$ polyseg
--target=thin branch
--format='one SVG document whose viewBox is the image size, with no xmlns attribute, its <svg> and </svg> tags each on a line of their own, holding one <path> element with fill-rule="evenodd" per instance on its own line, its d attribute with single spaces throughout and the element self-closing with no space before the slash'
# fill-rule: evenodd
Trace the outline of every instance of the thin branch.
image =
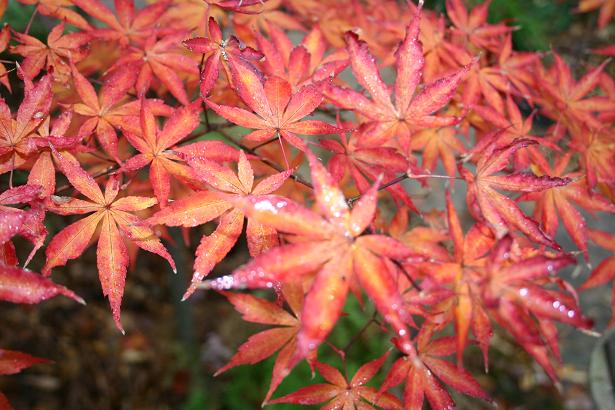
<svg viewBox="0 0 615 410">
<path fill-rule="evenodd" d="M 224 136 L 227 140 L 241 149 L 245 152 L 255 156 L 262 162 L 271 168 L 279 172 L 283 172 L 287 170 L 280 166 L 276 163 L 266 158 L 259 156 L 257 152 L 252 148 L 246 146 L 241 143 L 234 140 L 227 132 L 223 130 L 219 130 L 219 133 Z M 290 177 L 297 182 L 313 190 L 314 188 L 312 184 L 306 181 L 301 177 L 295 173 L 291 173 Z"/>
<path fill-rule="evenodd" d="M 37 13 L 38 11 L 39 5 L 38 2 L 28 22 L 24 32 L 25 35 L 28 35 L 32 24 Z"/>
<path fill-rule="evenodd" d="M 358 340 L 362 335 L 369 327 L 371 324 L 376 323 L 377 311 L 374 311 L 371 318 L 367 321 L 364 325 L 353 337 L 346 345 L 342 350 L 346 354 L 348 350 L 354 343 L 356 343 Z"/>
<path fill-rule="evenodd" d="M 425 174 L 408 174 L 406 173 L 395 178 L 381 185 L 378 189 L 378 191 L 382 191 L 407 179 L 423 179 L 427 178 L 446 179 L 453 179 L 462 180 L 462 177 L 452 177 L 447 175 Z M 362 194 L 360 194 L 347 200 L 348 204 L 352 206 L 352 205 L 362 197 Z"/>
<path fill-rule="evenodd" d="M 254 150 L 256 150 L 273 142 L 275 142 L 280 138 L 277 136 L 258 144 L 255 146 L 251 148 Z"/>
<path fill-rule="evenodd" d="M 92 175 L 92 178 L 96 179 L 111 174 L 119 169 L 119 165 L 113 165 L 104 170 L 99 172 Z M 72 185 L 68 184 L 66 184 L 56 189 L 55 193 L 57 194 L 72 188 Z"/>
<path fill-rule="evenodd" d="M 401 263 L 401 262 L 391 259 L 391 260 L 400 270 L 412 285 L 413 287 L 419 291 L 422 291 L 422 288 L 406 270 Z"/>
</svg>

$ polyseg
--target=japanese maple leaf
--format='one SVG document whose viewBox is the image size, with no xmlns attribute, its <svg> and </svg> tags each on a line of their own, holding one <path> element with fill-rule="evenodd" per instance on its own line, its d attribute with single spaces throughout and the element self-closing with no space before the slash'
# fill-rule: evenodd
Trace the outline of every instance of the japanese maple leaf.
<svg viewBox="0 0 615 410">
<path fill-rule="evenodd" d="M 390 65 L 393 59 L 392 52 L 397 44 L 404 38 L 405 22 L 411 17 L 410 7 L 405 7 L 398 2 L 373 0 L 361 1 L 291 1 L 297 10 L 306 9 L 307 19 L 315 18 L 319 21 L 321 29 L 328 42 L 335 47 L 344 47 L 344 34 L 349 31 L 355 31 L 360 34 L 361 39 L 367 42 L 375 55 L 383 60 L 386 65 Z"/>
<path fill-rule="evenodd" d="M 420 26 L 419 38 L 422 45 L 425 62 L 423 73 L 424 81 L 432 81 L 440 76 L 444 67 L 454 67 L 458 64 L 451 57 L 448 47 L 449 38 L 448 40 L 445 16 L 433 14 L 427 14 L 421 19 Z"/>
<path fill-rule="evenodd" d="M 24 98 L 14 118 L 10 109 L 3 99 L 0 100 L 0 174 L 10 171 L 22 166 L 37 149 L 31 142 L 30 138 L 37 128 L 45 119 L 49 112 L 52 100 L 51 85 L 51 75 L 46 74 L 35 85 L 26 77 L 24 77 Z"/>
<path fill-rule="evenodd" d="M 74 158 L 61 154 L 52 148 L 54 156 L 62 172 L 76 190 L 88 199 L 52 196 L 48 204 L 48 210 L 63 215 L 92 214 L 66 227 L 53 238 L 46 248 L 46 261 L 42 274 L 50 274 L 53 267 L 65 265 L 68 260 L 79 257 L 88 246 L 92 237 L 100 225 L 97 252 L 97 265 L 103 294 L 108 297 L 116 326 L 124 333 L 120 320 L 120 310 L 125 284 L 128 261 L 128 254 L 124 239 L 128 239 L 142 249 L 159 255 L 166 259 L 175 271 L 175 263 L 152 229 L 144 225 L 132 212 L 149 208 L 157 203 L 155 198 L 132 196 L 117 198 L 120 187 L 120 178 L 115 175 L 108 179 L 104 194 L 96 182 L 79 164 Z"/>
<path fill-rule="evenodd" d="M 304 405 L 313 405 L 327 402 L 323 408 L 334 409 L 355 409 L 372 410 L 374 405 L 387 410 L 402 409 L 402 404 L 395 396 L 389 393 L 379 394 L 378 389 L 364 385 L 377 374 L 389 354 L 385 354 L 381 357 L 366 363 L 360 367 L 350 381 L 336 368 L 324 363 L 316 362 L 315 367 L 325 379 L 327 383 L 316 384 L 304 387 L 294 392 L 269 402 L 269 404 L 286 403 Z"/>
<path fill-rule="evenodd" d="M 241 314 L 243 319 L 249 322 L 276 326 L 253 335 L 243 344 L 239 347 L 238 351 L 227 364 L 216 372 L 216 376 L 238 365 L 255 364 L 278 352 L 274 365 L 269 389 L 264 400 L 264 405 L 286 376 L 285 372 L 296 348 L 296 338 L 301 322 L 301 311 L 304 301 L 303 283 L 299 281 L 282 286 L 280 291 L 291 312 L 284 309 L 278 304 L 251 295 L 226 292 L 222 292 Z M 315 351 L 308 359 L 311 365 L 316 359 Z"/>
<path fill-rule="evenodd" d="M 66 83 L 70 78 L 70 69 L 69 62 L 76 63 L 83 59 L 89 51 L 87 46 L 91 36 L 86 32 L 77 32 L 68 34 L 64 34 L 64 23 L 60 23 L 53 28 L 49 33 L 46 44 L 34 37 L 17 32 L 13 32 L 14 39 L 21 44 L 11 47 L 11 52 L 25 57 L 21 64 L 23 72 L 30 78 L 34 78 L 44 69 L 49 71 L 49 67 L 53 67 L 53 76 L 55 81 L 62 83 Z"/>
<path fill-rule="evenodd" d="M 500 37 L 512 31 L 514 27 L 509 27 L 502 23 L 492 24 L 487 24 L 488 11 L 491 1 L 488 0 L 474 7 L 469 14 L 463 0 L 446 0 L 446 7 L 447 13 L 454 26 L 452 30 L 453 34 L 469 42 L 480 49 L 485 49 L 497 51 L 500 44 Z"/>
<path fill-rule="evenodd" d="M 97 28 L 91 31 L 92 36 L 106 40 L 117 41 L 123 48 L 131 43 L 141 43 L 146 39 L 159 30 L 158 21 L 167 9 L 169 1 L 159 1 L 148 6 L 136 12 L 133 0 L 114 0 L 115 13 L 105 6 L 103 2 L 99 0 L 73 0 L 72 2 L 87 14 L 106 24 L 109 28 Z"/>
<path fill-rule="evenodd" d="M 601 29 L 603 29 L 615 14 L 615 0 L 579 0 L 578 11 L 583 13 L 598 9 L 599 9 L 598 26 Z"/>
<path fill-rule="evenodd" d="M 49 360 L 35 357 L 25 353 L 3 349 L 0 349 L 0 375 L 10 375 L 20 373 L 22 370 L 37 364 L 50 362 Z M 10 405 L 5 395 L 0 392 L 0 408 L 6 410 L 10 410 L 14 409 Z"/>
<path fill-rule="evenodd" d="M 577 123 L 583 123 L 591 128 L 600 129 L 604 125 L 592 114 L 596 112 L 613 114 L 615 110 L 615 102 L 605 96 L 591 94 L 599 83 L 601 74 L 608 60 L 586 73 L 581 79 L 575 81 L 569 66 L 557 53 L 553 53 L 554 63 L 551 69 L 538 71 L 538 83 L 540 94 L 537 100 L 541 107 L 543 113 L 555 121 L 562 122 L 564 126 L 570 129 Z"/>
<path fill-rule="evenodd" d="M 265 195 L 277 190 L 291 174 L 291 170 L 269 176 L 254 187 L 254 177 L 252 168 L 244 153 L 240 151 L 237 175 L 229 169 L 204 157 L 187 158 L 197 177 L 218 191 L 197 191 L 173 202 L 147 220 L 151 224 L 164 224 L 168 226 L 194 227 L 220 217 L 217 228 L 212 234 L 203 236 L 197 249 L 194 265 L 194 272 L 190 286 L 183 296 L 183 300 L 187 299 L 197 288 L 205 276 L 230 252 L 242 232 L 244 221 L 244 211 L 236 207 L 233 198 L 239 198 L 250 195 Z M 278 245 L 277 232 L 271 227 L 262 224 L 248 215 L 247 234 L 248 247 L 251 255 L 256 255 Z"/>
<path fill-rule="evenodd" d="M 384 235 L 361 235 L 374 218 L 377 199 L 377 184 L 358 201 L 350 212 L 342 192 L 321 163 L 308 150 L 307 155 L 309 160 L 316 201 L 322 216 L 286 198 L 272 195 L 259 195 L 236 197 L 233 202 L 250 217 L 281 232 L 292 234 L 291 243 L 277 247 L 257 257 L 231 274 L 209 281 L 208 286 L 215 289 L 227 289 L 239 287 L 256 288 L 268 288 L 277 283 L 284 283 L 314 271 L 318 271 L 310 290 L 307 294 L 301 317 L 302 323 L 297 339 L 297 351 L 289 368 L 315 350 L 331 331 L 340 315 L 350 288 L 356 289 L 358 283 L 373 301 L 378 310 L 404 342 L 403 346 L 409 354 L 413 352 L 406 326 L 407 317 L 402 308 L 402 299 L 386 261 L 391 258 L 401 260 L 411 255 L 407 248 L 392 238 Z"/>
<path fill-rule="evenodd" d="M 557 339 L 549 336 L 557 330 L 553 327 L 553 321 L 559 321 L 585 330 L 592 327 L 592 321 L 583 316 L 575 294 L 566 293 L 571 289 L 570 285 L 553 275 L 561 268 L 576 263 L 576 259 L 568 255 L 560 255 L 554 256 L 538 254 L 533 250 L 528 253 L 514 251 L 512 238 L 507 235 L 495 245 L 485 266 L 486 279 L 482 296 L 485 303 L 499 324 L 507 330 L 515 339 L 543 368 L 550 378 L 557 382 L 557 377 L 550 358 L 551 352 L 558 356 Z M 564 288 L 567 292 L 554 289 L 547 289 L 543 285 L 551 282 Z"/>
<path fill-rule="evenodd" d="M 447 175 L 454 177 L 456 174 L 456 156 L 465 153 L 466 149 L 461 141 L 457 138 L 458 130 L 451 127 L 445 127 L 441 128 L 434 128 L 421 131 L 412 136 L 409 148 L 413 151 L 421 151 L 422 161 L 422 167 L 432 172 L 436 169 L 438 156 L 442 162 Z"/>
<path fill-rule="evenodd" d="M 615 212 L 615 205 L 606 200 L 598 194 L 592 195 L 587 185 L 587 180 L 576 173 L 566 173 L 572 154 L 567 154 L 560 157 L 553 168 L 542 169 L 541 171 L 553 176 L 568 178 L 576 181 L 564 186 L 554 188 L 538 193 L 527 193 L 519 199 L 536 201 L 534 215 L 541 223 L 547 234 L 553 237 L 556 233 L 561 220 L 568 234 L 588 260 L 586 221 L 582 214 L 577 210 L 573 204 L 577 204 L 588 211 L 607 212 Z"/>
<path fill-rule="evenodd" d="M 490 132 L 482 137 L 472 148 L 469 152 L 470 156 L 480 154 L 492 144 L 496 144 L 499 148 L 510 144 L 516 139 L 530 139 L 538 143 L 516 151 L 513 155 L 513 169 L 520 170 L 528 167 L 533 163 L 538 163 L 546 165 L 544 158 L 541 151 L 541 146 L 546 146 L 558 152 L 559 147 L 545 138 L 540 138 L 532 134 L 534 114 L 524 118 L 519 108 L 509 93 L 504 104 L 505 111 L 499 112 L 490 106 L 475 105 L 471 109 L 486 121 L 496 127 L 496 130 Z"/>
<path fill-rule="evenodd" d="M 405 383 L 403 399 L 405 409 L 422 409 L 425 396 L 432 409 L 452 409 L 455 404 L 447 390 L 443 387 L 443 383 L 462 393 L 489 401 L 489 396 L 480 386 L 470 373 L 449 361 L 442 359 L 441 356 L 449 356 L 455 352 L 456 344 L 454 337 L 445 337 L 434 339 L 434 326 L 429 323 L 424 323 L 421 328 L 416 340 L 418 355 L 414 357 L 403 356 L 394 362 L 381 387 L 379 392 L 385 392 L 401 383 Z"/>
<path fill-rule="evenodd" d="M 108 69 L 109 73 L 119 70 L 134 70 L 138 73 L 135 77 L 136 81 L 135 86 L 138 95 L 144 95 L 150 88 L 153 79 L 157 78 L 181 104 L 185 105 L 189 104 L 189 99 L 179 74 L 198 76 L 198 67 L 196 62 L 181 52 L 179 45 L 180 41 L 186 37 L 187 32 L 179 32 L 159 38 L 154 35 L 149 36 L 140 47 L 130 47 L 126 49 L 113 65 Z"/>
<path fill-rule="evenodd" d="M 86 19 L 78 12 L 74 9 L 73 0 L 17 0 L 21 3 L 35 6 L 38 13 L 45 16 L 51 16 L 58 20 L 74 26 L 84 31 L 92 30 L 92 28 Z"/>
<path fill-rule="evenodd" d="M 534 90 L 536 86 L 536 78 L 534 74 L 535 70 L 530 69 L 539 62 L 543 54 L 535 52 L 521 52 L 512 50 L 512 35 L 508 34 L 499 48 L 498 63 L 496 67 L 507 82 L 512 86 L 510 91 L 516 95 L 519 95 L 531 102 L 535 93 Z"/>
<path fill-rule="evenodd" d="M 256 61 L 262 57 L 261 53 L 249 47 L 244 47 L 235 36 L 231 36 L 226 39 L 223 38 L 221 29 L 214 18 L 210 17 L 208 21 L 207 32 L 208 37 L 196 37 L 183 42 L 184 46 L 188 48 L 192 52 L 204 54 L 204 62 L 201 74 L 200 83 L 200 93 L 203 98 L 207 97 L 212 90 L 219 76 L 220 67 L 221 65 L 230 84 L 233 84 L 231 72 L 229 66 L 229 62 L 235 59 L 243 59 Z"/>
<path fill-rule="evenodd" d="M 458 215 L 451 198 L 450 191 L 446 191 L 446 202 L 448 229 L 448 235 L 453 244 L 452 255 L 429 249 L 427 255 L 431 258 L 419 266 L 438 282 L 452 284 L 454 292 L 451 298 L 439 304 L 437 311 L 443 311 L 450 314 L 450 319 L 454 320 L 456 332 L 457 362 L 460 367 L 467 342 L 470 329 L 471 329 L 483 353 L 486 369 L 488 365 L 488 353 L 489 341 L 492 335 L 491 324 L 481 297 L 482 285 L 484 278 L 483 270 L 485 257 L 495 242 L 488 228 L 479 224 L 475 224 L 464 234 Z M 442 255 L 448 256 L 442 259 Z"/>
<path fill-rule="evenodd" d="M 597 267 L 593 270 L 588 278 L 581 286 L 580 290 L 585 290 L 597 287 L 602 286 L 609 282 L 615 278 L 615 255 L 611 255 L 601 261 Z M 615 237 L 612 233 L 595 230 L 588 230 L 588 235 L 594 243 L 607 250 L 615 253 Z M 615 325 L 615 286 L 612 290 L 612 315 L 609 326 Z"/>
<path fill-rule="evenodd" d="M 288 82 L 278 77 L 269 77 L 263 85 L 258 75 L 244 62 L 237 60 L 231 60 L 230 65 L 234 81 L 239 95 L 245 103 L 254 113 L 240 108 L 216 104 L 208 100 L 206 104 L 222 117 L 235 124 L 256 130 L 248 134 L 244 138 L 250 141 L 261 142 L 266 141 L 276 136 L 285 140 L 300 150 L 305 151 L 307 147 L 306 143 L 295 134 L 315 135 L 335 133 L 338 129 L 331 125 L 318 120 L 301 120 L 316 109 L 322 101 L 322 96 L 319 90 L 313 85 L 308 85 L 293 93 Z"/>
<path fill-rule="evenodd" d="M 177 109 L 166 122 L 162 130 L 159 130 L 154 116 L 143 99 L 140 113 L 141 131 L 140 136 L 125 131 L 124 134 L 132 146 L 136 148 L 139 153 L 127 161 L 123 166 L 124 171 L 134 171 L 149 165 L 150 169 L 150 181 L 155 195 L 161 207 L 166 207 L 171 191 L 171 175 L 181 179 L 190 179 L 192 174 L 189 168 L 184 164 L 180 163 L 180 159 L 171 148 L 180 142 L 199 126 L 200 122 L 201 102 L 196 103 Z"/>
<path fill-rule="evenodd" d="M 504 112 L 504 101 L 500 93 L 510 91 L 510 87 L 505 75 L 502 74 L 499 68 L 487 64 L 486 59 L 482 59 L 476 64 L 472 65 L 464 82 L 461 100 L 465 106 L 469 106 L 477 104 L 482 104 L 491 106 L 498 112 Z M 449 49 L 451 53 L 461 65 L 469 64 L 473 60 L 472 56 L 467 50 L 454 46 L 450 46 Z"/>
<path fill-rule="evenodd" d="M 56 182 L 56 172 L 49 146 L 51 144 L 61 151 L 68 150 L 74 148 L 80 141 L 80 137 L 69 137 L 65 135 L 71 125 L 72 115 L 72 111 L 65 111 L 53 120 L 53 124 L 51 126 L 51 117 L 47 116 L 43 122 L 39 127 L 36 134 L 30 138 L 38 149 L 38 156 L 36 157 L 28 175 L 28 184 L 41 187 L 40 197 L 45 198 L 54 193 Z"/>
<path fill-rule="evenodd" d="M 612 154 L 615 147 L 615 135 L 607 129 L 587 129 L 587 127 L 577 127 L 573 132 L 573 139 L 569 145 L 576 151 L 580 153 L 580 162 L 584 171 L 585 171 L 589 188 L 592 189 L 600 182 L 610 186 L 615 180 L 615 161 L 612 160 Z"/>
<path fill-rule="evenodd" d="M 340 133 L 340 141 L 332 140 L 321 140 L 320 144 L 333 154 L 328 164 L 328 169 L 335 180 L 340 182 L 348 172 L 360 193 L 366 193 L 370 188 L 372 183 L 380 176 L 385 180 L 391 180 L 399 174 L 408 171 L 408 160 L 392 147 L 375 147 L 370 145 L 364 146 L 359 131 L 353 131 L 348 138 L 344 132 Z M 412 209 L 417 209 L 403 187 L 398 184 L 393 184 L 386 189 L 393 197 L 397 201 L 404 204 Z"/>
<path fill-rule="evenodd" d="M 391 92 L 381 77 L 375 60 L 368 50 L 367 43 L 360 41 L 354 33 L 347 33 L 346 39 L 352 70 L 356 79 L 362 87 L 369 91 L 372 100 L 355 91 L 330 85 L 325 87 L 324 95 L 337 106 L 354 111 L 367 119 L 363 133 L 364 144 L 378 146 L 391 140 L 394 136 L 398 137 L 403 149 L 407 148 L 412 132 L 420 129 L 452 125 L 460 121 L 455 117 L 434 115 L 434 113 L 444 107 L 452 97 L 468 67 L 464 67 L 453 74 L 446 76 L 427 84 L 416 94 L 417 89 L 420 83 L 424 65 L 422 46 L 418 39 L 420 12 L 420 8 L 413 20 L 407 28 L 405 38 L 397 50 L 395 67 L 397 74 L 394 89 L 394 103 L 391 102 Z"/>
<path fill-rule="evenodd" d="M 127 101 L 124 98 L 134 83 L 136 73 L 132 70 L 124 70 L 118 71 L 107 77 L 98 94 L 93 86 L 74 66 L 72 72 L 76 91 L 82 101 L 74 104 L 73 109 L 76 114 L 87 118 L 80 127 L 78 135 L 85 137 L 94 134 L 102 147 L 112 158 L 119 162 L 119 157 L 117 129 L 121 129 L 137 134 L 141 132 L 138 119 L 140 108 L 139 100 Z M 148 100 L 154 113 L 160 115 L 168 115 L 173 111 L 159 100 Z"/>
<path fill-rule="evenodd" d="M 506 167 L 512 155 L 518 150 L 537 143 L 528 139 L 517 139 L 507 146 L 499 148 L 493 145 L 487 148 L 477 163 L 475 175 L 464 168 L 460 169 L 461 174 L 468 184 L 467 201 L 470 211 L 477 220 L 486 222 L 493 231 L 498 239 L 502 237 L 512 229 L 517 229 L 529 237 L 534 242 L 560 249 L 550 236 L 543 232 L 535 221 L 525 215 L 514 200 L 498 192 L 498 189 L 509 191 L 526 192 L 535 192 L 566 185 L 572 181 L 567 178 L 563 178 L 547 176 L 537 176 L 532 173 L 519 172 L 508 175 L 495 175 Z"/>
<path fill-rule="evenodd" d="M 347 67 L 348 59 L 344 50 L 335 51 L 326 57 L 327 43 L 318 25 L 314 26 L 310 32 L 305 36 L 300 44 L 295 46 L 282 30 L 271 24 L 268 29 L 269 38 L 264 37 L 260 32 L 256 32 L 256 41 L 265 58 L 263 65 L 264 72 L 268 75 L 282 78 L 290 84 L 293 92 L 304 85 L 329 79 L 335 77 Z"/>
<path fill-rule="evenodd" d="M 270 27 L 274 25 L 281 29 L 305 32 L 306 30 L 297 17 L 287 9 L 284 0 L 268 0 L 266 3 L 244 8 L 241 13 L 235 13 L 232 17 L 233 28 L 236 34 L 247 42 L 253 45 L 254 32 L 261 30 L 267 31 Z"/>
<path fill-rule="evenodd" d="M 204 16 L 213 17 L 221 21 L 227 21 L 227 12 L 219 7 L 207 3 L 202 0 L 173 0 L 161 20 L 160 24 L 164 27 L 171 27 L 180 30 L 187 30 L 193 33 L 203 34 L 207 32 L 208 19 L 205 19 Z"/>
<path fill-rule="evenodd" d="M 0 245 L 6 244 L 14 235 L 19 235 L 25 238 L 33 244 L 33 248 L 30 253 L 25 263 L 27 265 L 38 249 L 43 246 L 47 231 L 43 222 L 45 213 L 42 205 L 38 199 L 41 192 L 41 186 L 25 185 L 5 190 L 0 195 Z M 9 205 L 17 205 L 30 203 L 30 209 L 25 209 L 16 208 Z"/>
</svg>

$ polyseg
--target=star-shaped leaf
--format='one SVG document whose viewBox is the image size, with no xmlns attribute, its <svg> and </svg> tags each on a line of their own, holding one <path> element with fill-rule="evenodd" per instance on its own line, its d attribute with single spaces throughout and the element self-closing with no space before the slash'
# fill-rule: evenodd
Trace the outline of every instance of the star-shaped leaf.
<svg viewBox="0 0 615 410">
<path fill-rule="evenodd" d="M 125 240 L 129 240 L 142 249 L 159 255 L 166 259 L 175 271 L 175 263 L 152 229 L 143 224 L 139 218 L 132 213 L 154 206 L 157 202 L 155 198 L 129 196 L 118 198 L 120 187 L 120 178 L 114 175 L 108 179 L 104 193 L 95 181 L 79 164 L 74 158 L 58 152 L 52 147 L 54 156 L 61 170 L 73 187 L 87 199 L 51 196 L 47 209 L 62 215 L 92 214 L 64 228 L 53 238 L 46 249 L 47 260 L 43 270 L 43 274 L 50 274 L 53 267 L 65 265 L 68 260 L 79 257 L 88 246 L 92 237 L 100 226 L 97 251 L 97 266 L 103 294 L 108 297 L 116 326 L 123 332 L 120 320 L 120 310 L 125 284 L 128 262 L 128 253 Z"/>
<path fill-rule="evenodd" d="M 284 139 L 303 152 L 308 145 L 296 134 L 312 135 L 336 133 L 338 128 L 318 120 L 301 120 L 311 114 L 320 104 L 323 98 L 319 90 L 313 85 L 308 85 L 293 93 L 288 82 L 278 77 L 269 77 L 263 85 L 260 78 L 248 64 L 240 60 L 231 60 L 230 65 L 233 78 L 239 95 L 246 104 L 254 113 L 235 107 L 219 105 L 207 100 L 208 106 L 221 116 L 238 125 L 256 130 L 243 137 L 248 140 L 258 142 L 266 141 L 276 136 Z"/>
<path fill-rule="evenodd" d="M 291 174 L 290 170 L 267 177 L 254 187 L 254 177 L 251 165 L 242 150 L 239 157 L 237 175 L 227 168 L 202 156 L 187 159 L 196 176 L 212 187 L 217 191 L 198 191 L 175 201 L 148 219 L 149 224 L 164 224 L 168 226 L 194 227 L 210 221 L 216 218 L 220 218 L 217 228 L 212 234 L 203 236 L 196 253 L 193 278 L 190 286 L 183 297 L 184 301 L 192 294 L 205 276 L 225 257 L 235 244 L 242 231 L 244 223 L 244 211 L 236 206 L 234 199 L 250 195 L 265 195 L 278 189 Z M 271 227 L 263 224 L 248 215 L 247 237 L 250 254 L 255 255 L 278 245 L 277 232 Z"/>
</svg>

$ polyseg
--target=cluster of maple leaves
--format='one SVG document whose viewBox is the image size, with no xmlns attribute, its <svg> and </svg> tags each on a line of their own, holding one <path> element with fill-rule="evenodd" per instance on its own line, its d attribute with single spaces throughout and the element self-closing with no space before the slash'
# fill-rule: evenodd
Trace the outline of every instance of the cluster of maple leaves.
<svg viewBox="0 0 615 410">
<path fill-rule="evenodd" d="M 446 0 L 446 16 L 396 1 L 314 0 L 162 0 L 137 10 L 131 0 L 116 0 L 113 10 L 99 0 L 37 0 L 36 11 L 57 21 L 45 42 L 6 26 L 0 31 L 0 47 L 19 58 L 16 66 L 0 65 L 2 93 L 23 90 L 23 99 L 16 110 L 0 99 L 0 171 L 8 188 L 0 194 L 0 299 L 15 303 L 36 303 L 60 294 L 84 303 L 80 297 L 49 279 L 52 271 L 81 256 L 95 239 L 99 280 L 117 326 L 123 333 L 120 314 L 128 267 L 140 248 L 164 258 L 174 271 L 175 263 L 161 240 L 168 227 L 181 227 L 185 232 L 213 221 L 216 230 L 202 238 L 196 250 L 193 277 L 183 299 L 201 288 L 216 289 L 226 296 L 246 321 L 277 326 L 252 336 L 221 371 L 260 361 L 278 352 L 265 403 L 328 404 L 328 408 L 421 408 L 425 399 L 437 410 L 455 405 L 445 386 L 488 401 L 489 396 L 462 364 L 467 345 L 479 345 L 487 368 L 493 325 L 500 325 L 557 382 L 558 342 L 556 321 L 587 330 L 593 323 L 582 315 L 575 289 L 558 275 L 562 267 L 589 261 L 588 241 L 615 252 L 615 235 L 587 228 L 584 213 L 615 212 L 615 81 L 604 70 L 607 61 L 576 79 L 560 55 L 513 51 L 510 25 L 487 23 L 488 1 L 469 10 L 462 0 Z M 391 351 L 361 367 L 351 380 L 318 358 L 318 350 L 339 320 L 348 295 L 373 303 L 382 321 L 382 338 L 391 341 Z M 424 183 L 430 177 L 448 179 L 444 202 L 436 212 L 416 207 L 401 181 Z M 272 394 L 290 371 L 304 359 L 327 380 L 272 401 Z M 203 281 L 245 233 L 251 260 L 228 275 Z M 0 349 L 0 374 L 12 374 L 43 359 Z M 604 285 L 615 277 L 615 256 L 599 261 L 582 288 Z M 452 189 L 465 191 L 472 225 L 463 226 L 451 198 Z M 49 239 L 43 221 L 51 215 L 79 215 Z M 380 388 L 365 386 L 392 353 L 396 358 Z M 33 244 L 27 260 L 20 264 L 12 238 L 19 235 Z M 40 275 L 25 268 L 39 248 L 44 248 L 46 261 Z M 277 302 L 229 289 L 274 289 Z M 554 239 L 560 223 L 576 247 L 564 250 Z M 14 90 L 7 74 L 16 69 L 20 85 Z M 404 383 L 403 401 L 388 391 Z M 533 215 L 527 215 L 518 202 L 533 203 Z M 27 184 L 12 185 L 18 172 L 27 177 Z M 549 120 L 549 126 L 533 126 L 537 115 Z M 299 167 L 307 161 L 310 180 Z M 432 175 L 440 163 L 446 175 Z M 8 405 L 0 392 L 0 407 Z"/>
</svg>

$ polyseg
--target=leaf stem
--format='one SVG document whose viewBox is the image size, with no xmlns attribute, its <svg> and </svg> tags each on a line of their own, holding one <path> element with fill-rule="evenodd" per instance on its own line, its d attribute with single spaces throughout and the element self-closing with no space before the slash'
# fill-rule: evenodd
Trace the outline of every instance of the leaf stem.
<svg viewBox="0 0 615 410">
<path fill-rule="evenodd" d="M 256 150 L 273 142 L 275 142 L 280 138 L 277 136 L 258 144 L 255 146 L 251 148 L 254 150 Z"/>
<path fill-rule="evenodd" d="M 104 176 L 109 175 L 116 171 L 120 168 L 119 165 L 113 165 L 104 170 L 92 175 L 92 178 L 96 179 Z M 57 194 L 72 188 L 72 185 L 68 184 L 66 184 L 56 189 L 55 193 Z"/>
</svg>

